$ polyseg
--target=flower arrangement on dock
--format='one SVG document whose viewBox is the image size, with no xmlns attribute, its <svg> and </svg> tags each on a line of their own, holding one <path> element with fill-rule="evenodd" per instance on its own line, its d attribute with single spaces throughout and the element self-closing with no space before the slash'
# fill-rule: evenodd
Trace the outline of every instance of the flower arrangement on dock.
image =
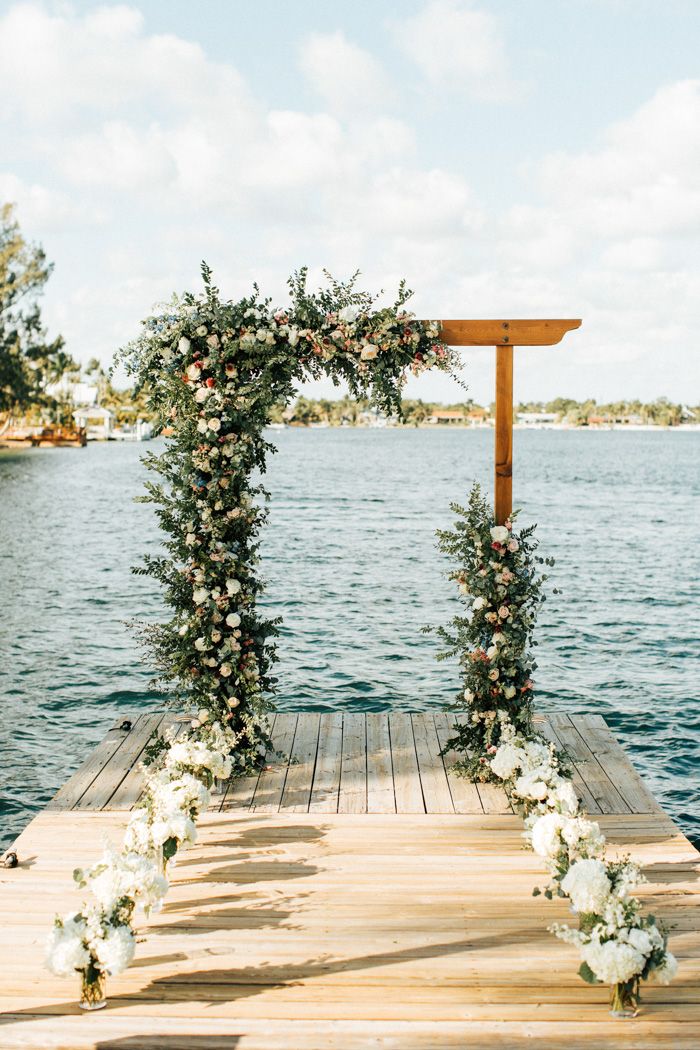
<svg viewBox="0 0 700 1050">
<path fill-rule="evenodd" d="M 196 841 L 196 818 L 208 807 L 212 782 L 260 763 L 270 743 L 267 731 L 277 623 L 260 615 L 255 604 L 264 586 L 257 574 L 257 535 L 266 518 L 264 486 L 254 483 L 253 474 L 265 472 L 267 454 L 275 449 L 262 436 L 272 406 L 292 399 L 298 380 L 325 375 L 348 384 L 354 397 L 370 396 L 385 413 L 400 412 L 402 387 L 408 370 L 417 373 L 434 366 L 454 374 L 459 360 L 439 340 L 440 323 L 418 321 L 404 307 L 411 293 L 402 283 L 394 306 L 375 310 L 375 296 L 355 290 L 356 277 L 314 293 L 308 292 L 305 269 L 290 278 L 291 304 L 276 310 L 257 291 L 236 303 L 222 301 L 204 265 L 204 295 L 185 295 L 145 322 L 141 336 L 120 355 L 140 386 L 148 388 L 160 428 L 169 427 L 171 436 L 164 454 L 145 456 L 146 465 L 162 479 L 148 484 L 143 501 L 154 503 L 165 534 L 167 556 L 149 557 L 138 571 L 160 581 L 173 616 L 166 622 L 142 629 L 160 678 L 191 715 L 185 734 L 157 739 L 149 749 L 145 794 L 130 820 L 121 853 L 110 849 L 93 869 L 75 871 L 75 881 L 98 901 L 57 920 L 48 945 L 47 964 L 59 976 L 82 975 L 82 1007 L 93 1010 L 104 1004 L 105 978 L 128 967 L 135 946 L 133 917 L 137 904 L 147 913 L 159 907 L 168 887 L 167 875 L 178 851 Z"/>
<path fill-rule="evenodd" d="M 94 1010 L 104 1005 L 106 976 L 121 973 L 133 959 L 136 937 L 133 918 L 138 905 L 147 916 L 160 908 L 169 887 L 168 873 L 178 852 L 197 841 L 196 819 L 210 804 L 210 789 L 217 778 L 226 779 L 232 772 L 232 757 L 239 737 L 229 728 L 210 721 L 204 712 L 182 735 L 169 734 L 162 742 L 158 755 L 148 768 L 144 795 L 129 819 L 121 851 L 107 846 L 103 857 L 91 868 L 74 870 L 75 884 L 91 892 L 92 901 L 84 904 L 79 912 L 56 919 L 47 947 L 47 966 L 57 976 L 81 975 L 81 1007 Z"/>
<path fill-rule="evenodd" d="M 525 816 L 525 841 L 544 861 L 552 881 L 543 894 L 567 899 L 580 921 L 577 929 L 555 923 L 550 929 L 559 937 L 579 948 L 581 956 L 580 976 L 589 983 L 602 983 L 611 986 L 611 1009 L 615 1016 L 633 1016 L 638 1009 L 640 981 L 649 980 L 667 985 L 674 977 L 678 964 L 667 946 L 667 933 L 653 916 L 643 914 L 641 901 L 632 892 L 645 881 L 640 869 L 628 859 L 606 860 L 606 842 L 598 823 L 589 820 L 579 801 L 565 765 L 553 744 L 535 730 L 532 714 L 534 660 L 530 650 L 538 606 L 546 599 L 542 588 L 547 578 L 537 566 L 554 562 L 538 556 L 533 525 L 518 532 L 514 528 L 514 515 L 501 526 L 496 522 L 477 485 L 472 490 L 467 510 L 453 503 L 457 519 L 453 530 L 438 533 L 440 550 L 459 563 L 449 576 L 457 582 L 462 600 L 468 604 L 467 613 L 437 631 L 449 648 L 441 656 L 459 654 L 464 685 L 454 706 L 465 720 L 457 724 L 457 734 L 445 746 L 466 752 L 460 768 L 470 779 L 502 783 L 514 807 Z"/>
</svg>

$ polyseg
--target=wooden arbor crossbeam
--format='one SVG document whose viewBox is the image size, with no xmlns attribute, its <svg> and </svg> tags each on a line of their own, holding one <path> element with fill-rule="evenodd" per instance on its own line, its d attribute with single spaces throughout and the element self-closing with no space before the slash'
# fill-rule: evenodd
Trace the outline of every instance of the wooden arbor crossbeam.
<svg viewBox="0 0 700 1050">
<path fill-rule="evenodd" d="M 551 346 L 559 343 L 566 333 L 580 327 L 581 319 L 502 319 L 498 320 L 442 320 L 441 341 L 450 346 L 494 346 L 496 350 L 496 389 L 494 510 L 496 521 L 500 524 L 504 523 L 512 512 L 513 412 L 513 346 Z"/>
</svg>

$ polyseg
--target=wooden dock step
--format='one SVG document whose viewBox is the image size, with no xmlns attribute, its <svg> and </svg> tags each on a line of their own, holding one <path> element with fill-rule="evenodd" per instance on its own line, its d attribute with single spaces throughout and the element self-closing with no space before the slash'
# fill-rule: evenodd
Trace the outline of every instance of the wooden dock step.
<svg viewBox="0 0 700 1050">
<path fill-rule="evenodd" d="M 375 813 L 432 813 L 495 814 L 512 812 L 506 796 L 498 785 L 469 783 L 451 770 L 458 756 L 452 752 L 443 757 L 439 752 L 452 735 L 455 715 L 440 710 L 411 713 L 395 712 L 278 712 L 272 720 L 273 748 L 288 757 L 282 760 L 274 752 L 267 756 L 267 765 L 259 774 L 216 786 L 213 808 L 224 810 L 248 809 L 256 812 Z M 599 715 L 554 714 L 538 718 L 539 728 L 565 752 L 571 765 L 576 788 L 589 814 L 658 813 L 662 810 L 603 720 Z M 138 802 L 143 786 L 142 756 L 151 734 L 173 724 L 174 716 L 158 712 L 137 717 L 130 729 L 122 729 L 120 719 L 48 805 L 48 810 L 129 810 Z"/>
</svg>

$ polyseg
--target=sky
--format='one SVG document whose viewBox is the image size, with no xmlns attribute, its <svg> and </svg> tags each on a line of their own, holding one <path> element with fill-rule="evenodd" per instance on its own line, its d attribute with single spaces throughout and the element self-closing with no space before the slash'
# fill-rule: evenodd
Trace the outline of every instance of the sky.
<svg viewBox="0 0 700 1050">
<path fill-rule="evenodd" d="M 700 280 L 700 4 L 695 0 L 198 0 L 146 0 L 132 4 L 0 2 L 0 201 L 13 201 L 24 233 L 42 243 L 55 268 L 44 297 L 44 315 L 52 335 L 61 332 L 75 358 L 110 360 L 115 350 L 137 334 L 140 320 L 173 292 L 198 289 L 200 260 L 206 259 L 227 297 L 247 295 L 254 281 L 277 302 L 284 303 L 286 277 L 303 264 L 319 282 L 324 267 L 341 279 L 360 268 L 363 288 L 392 294 L 403 276 L 415 291 L 413 310 L 420 317 L 581 317 L 584 325 L 557 347 L 516 350 L 515 399 L 668 397 L 689 404 L 700 402 L 697 338 Z M 464 376 L 476 401 L 492 400 L 493 350 L 463 350 Z M 464 396 L 450 378 L 430 373 L 409 383 L 406 395 L 453 402 Z M 329 383 L 310 384 L 311 395 L 334 393 Z"/>
</svg>

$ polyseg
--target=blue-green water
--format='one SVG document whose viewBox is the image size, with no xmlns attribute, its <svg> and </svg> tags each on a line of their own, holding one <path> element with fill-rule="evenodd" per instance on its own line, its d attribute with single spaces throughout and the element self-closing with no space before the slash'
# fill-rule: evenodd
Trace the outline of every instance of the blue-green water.
<svg viewBox="0 0 700 1050">
<path fill-rule="evenodd" d="M 690 432 L 524 432 L 516 433 L 515 495 L 526 520 L 538 520 L 543 552 L 557 557 L 552 581 L 565 592 L 549 600 L 541 618 L 538 683 L 539 707 L 603 713 L 664 805 L 693 837 L 700 835 L 695 770 L 700 750 L 700 700 L 697 687 L 700 609 L 697 523 L 700 509 L 699 437 Z M 269 606 L 284 616 L 278 706 L 322 709 L 413 709 L 450 702 L 457 686 L 454 667 L 434 661 L 435 641 L 419 632 L 422 624 L 446 621 L 457 607 L 434 542 L 434 529 L 450 524 L 449 502 L 464 499 L 474 477 L 490 483 L 493 436 L 483 430 L 293 430 L 273 434 L 279 449 L 265 480 L 274 497 L 264 547 Z M 158 703 L 134 640 L 122 621 L 159 616 L 159 596 L 153 581 L 130 574 L 130 566 L 159 543 L 151 508 L 131 502 L 143 484 L 142 445 L 110 445 L 0 453 L 0 651 L 2 832 L 6 842 L 42 807 L 118 715 L 133 714 Z"/>
</svg>

